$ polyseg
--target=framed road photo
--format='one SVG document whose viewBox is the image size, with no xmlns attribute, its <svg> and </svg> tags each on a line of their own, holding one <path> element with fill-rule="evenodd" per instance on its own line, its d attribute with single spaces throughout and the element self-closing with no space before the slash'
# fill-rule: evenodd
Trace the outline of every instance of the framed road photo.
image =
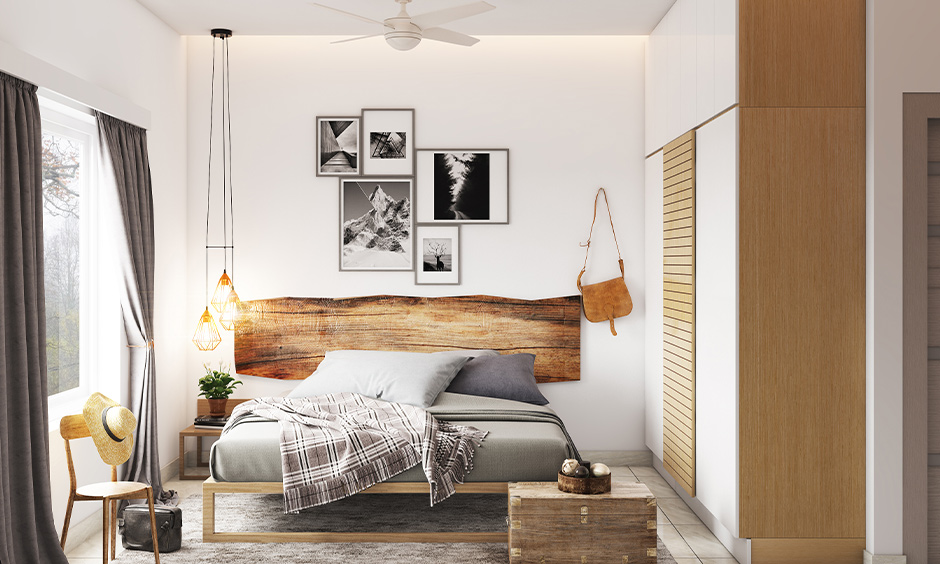
<svg viewBox="0 0 940 564">
<path fill-rule="evenodd" d="M 508 149 L 423 149 L 417 151 L 417 222 L 422 223 L 479 223 L 502 224 L 508 223 Z"/>
<path fill-rule="evenodd" d="M 361 134 L 363 142 L 363 174 L 368 175 L 397 176 L 414 176 L 414 109 L 362 109 Z"/>
<path fill-rule="evenodd" d="M 317 176 L 354 176 L 360 174 L 360 117 L 317 117 Z"/>
<path fill-rule="evenodd" d="M 455 285 L 460 283 L 460 259 L 459 226 L 419 225 L 416 228 L 416 240 L 418 265 L 415 270 L 416 274 L 415 284 L 451 284 Z"/>
<path fill-rule="evenodd" d="M 410 271 L 414 269 L 413 252 L 414 217 L 412 212 L 413 194 L 413 183 L 412 179 L 392 178 L 342 178 L 340 182 L 340 271 Z"/>
</svg>

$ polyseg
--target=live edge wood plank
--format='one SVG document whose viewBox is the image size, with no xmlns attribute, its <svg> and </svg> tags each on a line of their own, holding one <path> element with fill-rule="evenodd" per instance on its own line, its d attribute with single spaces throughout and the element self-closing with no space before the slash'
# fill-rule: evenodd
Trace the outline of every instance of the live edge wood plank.
<svg viewBox="0 0 940 564">
<path fill-rule="evenodd" d="M 327 351 L 345 349 L 426 352 L 460 349 L 494 349 L 504 353 L 532 353 L 536 355 L 535 373 L 538 383 L 580 380 L 580 333 L 581 313 L 580 296 L 527 300 L 478 295 L 454 297 L 371 296 L 341 299 L 323 298 L 282 298 L 242 302 L 245 309 L 244 320 L 236 326 L 235 345 L 236 370 L 240 374 L 280 379 L 303 379 L 312 374 Z"/>
</svg>

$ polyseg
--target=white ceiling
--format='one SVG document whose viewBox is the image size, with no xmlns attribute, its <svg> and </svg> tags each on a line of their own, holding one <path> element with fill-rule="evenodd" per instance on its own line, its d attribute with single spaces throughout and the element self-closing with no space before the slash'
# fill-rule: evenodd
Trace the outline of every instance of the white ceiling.
<svg viewBox="0 0 940 564">
<path fill-rule="evenodd" d="M 453 30 L 474 35 L 648 35 L 676 0 L 486 0 L 498 9 L 444 26 Z M 232 28 L 234 35 L 363 35 L 377 32 L 372 25 L 309 5 L 305 0 L 136 0 L 182 35 L 207 35 L 212 27 Z M 399 6 L 392 0 L 315 0 L 321 3 L 381 21 L 396 14 Z M 409 13 L 414 15 L 465 4 L 471 0 L 414 0 L 408 7 Z"/>
</svg>

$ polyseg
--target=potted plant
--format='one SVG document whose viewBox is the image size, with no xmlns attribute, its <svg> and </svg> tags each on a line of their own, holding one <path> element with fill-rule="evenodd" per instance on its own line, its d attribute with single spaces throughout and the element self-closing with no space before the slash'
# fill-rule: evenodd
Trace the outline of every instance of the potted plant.
<svg viewBox="0 0 940 564">
<path fill-rule="evenodd" d="M 209 415 L 213 417 L 224 417 L 226 412 L 226 405 L 227 399 L 234 391 L 236 386 L 242 384 L 242 382 L 233 378 L 226 368 L 220 363 L 218 370 L 214 370 L 205 363 L 206 374 L 198 382 L 200 390 L 199 396 L 203 396 L 209 401 Z"/>
</svg>

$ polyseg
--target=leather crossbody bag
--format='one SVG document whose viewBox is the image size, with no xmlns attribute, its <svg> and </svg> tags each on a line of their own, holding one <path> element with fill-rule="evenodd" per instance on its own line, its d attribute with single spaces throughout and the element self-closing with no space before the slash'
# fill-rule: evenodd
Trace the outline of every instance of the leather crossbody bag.
<svg viewBox="0 0 940 564">
<path fill-rule="evenodd" d="M 153 552 L 153 545 L 151 532 L 149 506 L 145 504 L 136 504 L 125 507 L 123 518 L 118 520 L 119 530 L 122 537 L 122 544 L 125 549 L 148 551 Z M 162 554 L 176 551 L 181 548 L 181 541 L 182 513 L 179 507 L 163 505 L 158 505 L 154 507 L 159 551 Z"/>
<path fill-rule="evenodd" d="M 594 215 L 588 240 L 586 244 L 582 244 L 586 249 L 584 266 L 578 276 L 577 285 L 582 297 L 582 305 L 585 316 L 591 322 L 609 321 L 611 333 L 616 337 L 614 319 L 628 315 L 633 310 L 633 303 L 624 278 L 624 264 L 620 253 L 606 192 L 604 188 L 600 188 L 595 198 Z M 598 199 L 602 193 L 604 197 L 618 255 L 621 277 L 615 278 L 599 283 L 582 286 L 581 279 L 586 270 L 592 235 L 596 217 Z"/>
</svg>

